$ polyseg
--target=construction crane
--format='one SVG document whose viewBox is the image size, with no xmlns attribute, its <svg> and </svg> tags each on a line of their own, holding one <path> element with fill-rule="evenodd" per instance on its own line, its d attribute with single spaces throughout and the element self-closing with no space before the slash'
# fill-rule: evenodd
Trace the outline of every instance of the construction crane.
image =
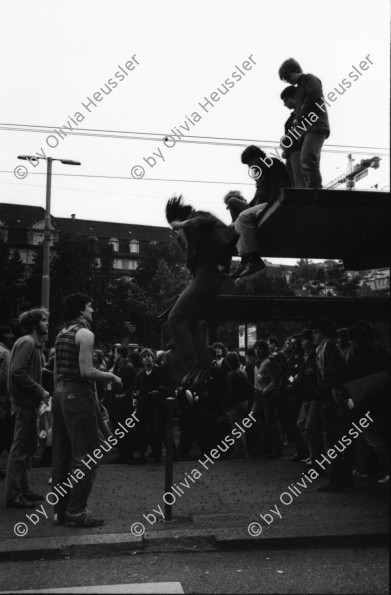
<svg viewBox="0 0 391 595">
<path fill-rule="evenodd" d="M 340 176 L 329 183 L 325 187 L 325 189 L 333 189 L 342 184 L 346 182 L 346 190 L 355 190 L 355 182 L 357 181 L 366 175 L 369 168 L 372 167 L 375 169 L 379 168 L 381 158 L 377 156 L 367 159 L 360 160 L 362 161 L 353 168 L 353 163 L 352 154 L 348 154 L 348 166 L 346 174 Z"/>
</svg>

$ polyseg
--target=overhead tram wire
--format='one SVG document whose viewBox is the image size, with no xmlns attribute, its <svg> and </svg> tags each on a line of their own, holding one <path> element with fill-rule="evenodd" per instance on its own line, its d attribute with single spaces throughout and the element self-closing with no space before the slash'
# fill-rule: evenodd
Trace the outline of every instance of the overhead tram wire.
<svg viewBox="0 0 391 595">
<path fill-rule="evenodd" d="M 230 182 L 224 181 L 202 180 L 169 179 L 151 178 L 144 177 L 142 178 L 133 178 L 130 176 L 115 176 L 103 175 L 81 174 L 73 174 L 59 173 L 55 172 L 57 173 L 52 173 L 52 176 L 78 177 L 91 178 L 116 179 L 121 179 L 131 181 L 139 181 L 141 180 L 155 182 L 155 181 L 162 182 L 171 182 L 192 183 L 215 184 L 222 184 L 234 186 L 237 185 L 245 185 L 254 186 L 254 184 L 250 182 Z M 46 177 L 46 172 L 29 172 L 29 175 L 45 175 Z M 14 174 L 14 170 L 0 170 L 0 173 L 10 173 Z"/>
<path fill-rule="evenodd" d="M 160 141 L 164 137 L 173 136 L 167 133 L 152 133 L 142 132 L 120 131 L 97 129 L 79 128 L 70 130 L 65 129 L 60 126 L 55 127 L 47 126 L 15 124 L 0 123 L 0 130 L 8 131 L 29 132 L 44 134 L 55 132 L 56 128 L 60 130 L 65 136 L 71 135 L 101 138 L 115 138 L 129 140 Z M 245 147 L 253 143 L 269 148 L 276 148 L 279 142 L 271 140 L 247 139 L 241 139 L 226 137 L 215 137 L 191 135 L 185 135 L 176 141 L 187 144 L 192 144 L 211 145 L 233 147 Z M 325 144 L 323 150 L 324 152 L 335 153 L 345 153 L 348 151 L 358 154 L 369 154 L 374 153 L 384 155 L 389 155 L 389 150 L 384 147 L 354 146 L 352 145 L 331 145 Z"/>
</svg>

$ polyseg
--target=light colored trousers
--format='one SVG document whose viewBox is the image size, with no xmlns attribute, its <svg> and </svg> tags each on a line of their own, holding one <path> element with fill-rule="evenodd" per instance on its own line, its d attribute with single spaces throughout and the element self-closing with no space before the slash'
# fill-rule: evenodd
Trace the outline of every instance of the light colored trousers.
<svg viewBox="0 0 391 595">
<path fill-rule="evenodd" d="M 266 208 L 267 203 L 261 203 L 261 204 L 248 208 L 241 212 L 235 222 L 235 230 L 240 236 L 237 244 L 237 248 L 239 256 L 243 256 L 251 253 L 258 252 L 258 240 L 257 227 L 260 213 Z"/>
</svg>

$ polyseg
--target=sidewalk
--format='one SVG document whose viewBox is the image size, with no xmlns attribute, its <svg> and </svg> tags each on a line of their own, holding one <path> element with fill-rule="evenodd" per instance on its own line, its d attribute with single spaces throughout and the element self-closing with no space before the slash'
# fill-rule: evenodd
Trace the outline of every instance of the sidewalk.
<svg viewBox="0 0 391 595">
<path fill-rule="evenodd" d="M 79 529 L 53 525 L 53 506 L 46 501 L 36 503 L 36 509 L 27 510 L 9 509 L 5 507 L 4 480 L 0 483 L 1 532 L 0 559 L 36 559 L 75 556 L 108 555 L 118 553 L 149 551 L 202 551 L 240 547 L 262 548 L 267 547 L 321 547 L 346 543 L 352 545 L 386 543 L 388 531 L 388 486 L 378 484 L 375 479 L 357 480 L 353 491 L 340 493 L 319 493 L 315 489 L 327 481 L 327 476 L 309 481 L 302 474 L 308 475 L 308 470 L 300 464 L 284 459 L 214 460 L 214 465 L 203 458 L 206 468 L 198 460 L 174 463 L 174 487 L 166 498 L 169 503 L 176 499 L 172 511 L 173 522 L 158 522 L 164 512 L 164 463 L 135 466 L 101 464 L 89 504 L 96 516 L 105 519 L 106 523 L 102 528 Z M 34 468 L 31 472 L 31 484 L 35 492 L 46 494 L 53 489 L 46 483 L 51 473 L 50 468 Z M 27 536 L 17 537 L 13 531 L 16 523 L 25 523 L 18 529 Z M 249 523 L 255 523 L 252 528 L 257 537 L 250 536 L 248 529 Z"/>
</svg>

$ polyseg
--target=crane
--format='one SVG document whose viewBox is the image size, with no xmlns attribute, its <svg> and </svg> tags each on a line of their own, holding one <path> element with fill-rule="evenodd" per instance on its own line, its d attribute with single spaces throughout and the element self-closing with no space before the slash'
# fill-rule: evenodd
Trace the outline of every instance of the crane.
<svg viewBox="0 0 391 595">
<path fill-rule="evenodd" d="M 363 172 L 368 170 L 370 166 L 375 169 L 379 168 L 380 164 L 380 158 L 378 155 L 368 159 L 362 159 L 359 164 L 353 167 L 353 163 L 352 154 L 348 154 L 348 166 L 346 174 L 340 176 L 329 183 L 325 187 L 325 189 L 333 189 L 342 184 L 346 182 L 346 190 L 354 190 L 356 180 L 365 176 L 360 176 Z"/>
</svg>

